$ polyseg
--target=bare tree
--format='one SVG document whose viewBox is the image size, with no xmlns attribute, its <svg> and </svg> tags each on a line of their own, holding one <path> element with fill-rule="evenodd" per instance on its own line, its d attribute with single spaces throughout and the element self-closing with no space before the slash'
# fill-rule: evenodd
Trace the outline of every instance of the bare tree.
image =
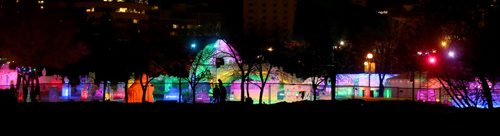
<svg viewBox="0 0 500 136">
<path fill-rule="evenodd" d="M 260 84 L 256 83 L 251 83 L 259 87 L 260 90 L 259 95 L 259 104 L 262 104 L 262 98 L 264 90 L 264 89 L 269 78 L 271 73 L 272 68 L 273 70 L 273 65 L 269 63 L 266 63 L 263 56 L 258 56 L 258 62 L 259 63 L 255 64 L 254 68 L 258 75 Z"/>
<path fill-rule="evenodd" d="M 208 49 L 204 49 L 196 55 L 194 59 L 191 61 L 192 63 L 189 69 L 189 75 L 187 80 L 189 84 L 192 91 L 192 103 L 196 103 L 196 89 L 197 85 L 203 80 L 211 77 L 210 69 L 209 71 L 208 67 L 210 64 L 209 60 L 211 59 L 213 54 L 213 50 Z"/>
<path fill-rule="evenodd" d="M 244 102 L 245 96 L 245 87 L 244 85 L 245 81 L 251 72 L 251 70 L 254 64 L 249 62 L 249 61 L 244 59 L 238 54 L 236 49 L 231 45 L 228 45 L 229 51 L 227 52 L 218 52 L 220 53 L 235 60 L 235 62 L 236 66 L 239 71 L 239 74 L 241 82 L 240 86 L 241 90 L 241 94 L 240 101 L 243 102 Z M 226 40 L 222 40 L 226 43 L 228 42 Z"/>
</svg>

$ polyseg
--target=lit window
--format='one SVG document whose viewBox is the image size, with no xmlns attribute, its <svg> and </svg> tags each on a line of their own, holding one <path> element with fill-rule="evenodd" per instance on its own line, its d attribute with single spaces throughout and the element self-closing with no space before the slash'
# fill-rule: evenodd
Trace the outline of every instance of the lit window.
<svg viewBox="0 0 500 136">
<path fill-rule="evenodd" d="M 127 8 L 119 8 L 117 12 L 123 13 L 127 11 Z"/>
<path fill-rule="evenodd" d="M 44 9 L 44 6 L 40 6 L 40 9 Z"/>
<path fill-rule="evenodd" d="M 158 6 L 154 6 L 153 5 L 152 10 L 158 10 L 160 8 Z"/>
<path fill-rule="evenodd" d="M 388 14 L 388 11 L 378 11 L 377 13 L 382 14 L 385 15 L 383 14 Z"/>
<path fill-rule="evenodd" d="M 171 37 L 172 36 L 175 36 L 177 34 L 174 32 L 170 32 Z"/>
<path fill-rule="evenodd" d="M 16 3 L 19 3 L 19 0 L 16 0 Z"/>
<path fill-rule="evenodd" d="M 94 8 L 89 8 L 91 9 L 86 9 L 86 12 L 94 12 Z"/>
<path fill-rule="evenodd" d="M 172 27 L 173 29 L 177 29 L 178 27 L 178 25 L 177 24 L 173 24 Z"/>
<path fill-rule="evenodd" d="M 43 0 L 39 0 L 38 2 L 39 4 L 43 4 L 45 2 Z"/>
<path fill-rule="evenodd" d="M 140 21 L 137 19 L 133 19 L 133 23 L 136 24 Z"/>
<path fill-rule="evenodd" d="M 112 0 L 102 0 L 105 2 L 112 2 Z"/>
<path fill-rule="evenodd" d="M 125 0 L 117 0 L 117 2 L 125 2 Z"/>
</svg>

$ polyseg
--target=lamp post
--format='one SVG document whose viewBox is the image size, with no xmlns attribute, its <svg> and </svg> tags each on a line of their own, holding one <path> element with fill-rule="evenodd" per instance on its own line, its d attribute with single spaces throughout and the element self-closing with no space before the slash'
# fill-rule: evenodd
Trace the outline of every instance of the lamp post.
<svg viewBox="0 0 500 136">
<path fill-rule="evenodd" d="M 373 57 L 374 57 L 372 53 L 368 53 L 366 57 L 368 61 L 364 63 L 367 64 L 368 64 L 368 75 L 369 73 L 368 80 L 368 88 L 370 92 L 371 90 L 371 69 L 372 61 Z"/>
<path fill-rule="evenodd" d="M 347 48 L 345 47 L 350 45 L 348 41 L 341 40 L 336 44 L 334 44 L 331 56 L 332 58 L 332 65 L 329 65 L 330 69 L 331 68 L 329 73 L 330 79 L 331 96 L 331 100 L 336 100 L 336 80 L 337 70 L 339 66 L 337 60 L 339 55 L 336 55 L 340 53 L 343 48 Z"/>
</svg>

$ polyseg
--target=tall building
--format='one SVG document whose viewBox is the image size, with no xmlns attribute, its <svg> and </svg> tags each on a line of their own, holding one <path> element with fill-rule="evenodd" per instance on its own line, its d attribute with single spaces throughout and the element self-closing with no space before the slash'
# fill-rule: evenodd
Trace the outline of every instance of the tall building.
<svg viewBox="0 0 500 136">
<path fill-rule="evenodd" d="M 243 26 L 245 34 L 255 34 L 265 36 L 278 36 L 284 38 L 289 38 L 293 32 L 295 13 L 297 0 L 243 0 Z"/>
<path fill-rule="evenodd" d="M 158 7 L 159 10 L 149 13 L 151 22 L 154 27 L 166 32 L 171 36 L 178 36 L 182 35 L 187 36 L 211 36 L 215 35 L 220 28 L 222 17 L 220 9 L 223 7 L 216 7 L 223 3 L 216 0 L 211 1 L 203 0 L 191 0 L 187 1 L 177 0 L 171 0 L 167 1 L 163 0 L 153 0 L 149 3 L 154 7 Z"/>
<path fill-rule="evenodd" d="M 157 10 L 157 7 L 153 7 L 149 6 L 147 0 L 89 0 L 91 1 L 85 0 L 80 0 L 75 3 L 75 7 L 80 8 L 89 16 L 87 17 L 99 18 L 106 14 L 110 14 L 111 19 L 115 20 L 128 21 L 136 24 L 141 21 L 150 19 L 147 13 L 152 10 Z"/>
</svg>

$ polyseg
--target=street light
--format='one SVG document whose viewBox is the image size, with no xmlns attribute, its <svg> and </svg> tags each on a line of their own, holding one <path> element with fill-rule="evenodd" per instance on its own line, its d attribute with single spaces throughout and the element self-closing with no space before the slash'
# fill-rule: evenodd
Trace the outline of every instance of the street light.
<svg viewBox="0 0 500 136">
<path fill-rule="evenodd" d="M 196 44 L 194 43 L 192 43 L 191 46 L 191 48 L 196 48 Z"/>
<path fill-rule="evenodd" d="M 367 56 L 368 59 L 372 59 L 373 58 L 373 54 L 372 53 L 368 53 Z"/>
<path fill-rule="evenodd" d="M 454 51 L 449 51 L 448 53 L 448 57 L 453 58 L 455 57 L 455 55 Z"/>
<path fill-rule="evenodd" d="M 343 46 L 344 44 L 345 46 L 345 42 L 341 40 L 339 43 L 339 44 Z"/>
<path fill-rule="evenodd" d="M 441 45 L 444 49 L 447 45 L 447 42 L 446 41 L 442 41 L 441 44 Z"/>
<path fill-rule="evenodd" d="M 270 46 L 267 50 L 267 51 L 272 52 L 274 49 L 271 47 Z"/>
<path fill-rule="evenodd" d="M 368 78 L 368 88 L 371 92 L 371 67 L 372 63 L 371 60 L 373 59 L 374 55 L 372 53 L 368 53 L 366 59 L 367 57 L 368 61 L 364 63 L 367 64 L 368 64 L 368 75 L 369 73 Z"/>
</svg>

